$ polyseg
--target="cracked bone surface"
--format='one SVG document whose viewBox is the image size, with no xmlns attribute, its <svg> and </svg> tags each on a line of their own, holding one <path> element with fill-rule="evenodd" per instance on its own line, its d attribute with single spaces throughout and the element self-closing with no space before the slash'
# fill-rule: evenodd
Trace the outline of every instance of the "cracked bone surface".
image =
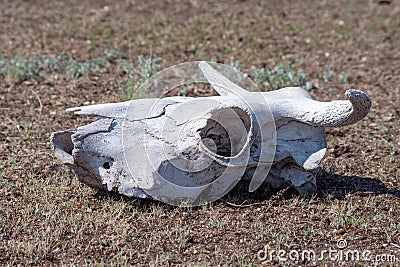
<svg viewBox="0 0 400 267">
<path fill-rule="evenodd" d="M 269 92 L 249 92 L 229 80 L 205 62 L 200 62 L 198 66 L 211 86 L 218 92 L 219 96 L 193 98 L 185 97 L 176 97 L 141 99 L 118 103 L 101 104 L 68 109 L 78 115 L 97 115 L 99 120 L 76 129 L 52 133 L 51 140 L 56 157 L 73 170 L 78 180 L 92 187 L 117 192 L 124 195 L 145 198 L 149 197 L 172 204 L 178 204 L 184 200 L 195 206 L 216 199 L 227 193 L 241 178 L 251 180 L 249 190 L 253 191 L 261 185 L 266 190 L 293 187 L 304 197 L 316 192 L 316 174 L 326 150 L 325 127 L 337 127 L 349 125 L 362 119 L 369 111 L 372 102 L 365 93 L 352 89 L 346 91 L 347 100 L 337 100 L 329 102 L 314 101 L 307 92 L 297 87 L 291 87 Z"/>
</svg>

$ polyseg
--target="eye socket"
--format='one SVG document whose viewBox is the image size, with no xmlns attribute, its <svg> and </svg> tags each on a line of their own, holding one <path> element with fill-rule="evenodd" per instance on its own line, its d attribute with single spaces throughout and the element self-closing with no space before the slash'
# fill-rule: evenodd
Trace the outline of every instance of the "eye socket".
<svg viewBox="0 0 400 267">
<path fill-rule="evenodd" d="M 110 169 L 111 167 L 111 163 L 109 162 L 104 162 L 103 164 L 103 168 L 106 169 Z"/>
</svg>

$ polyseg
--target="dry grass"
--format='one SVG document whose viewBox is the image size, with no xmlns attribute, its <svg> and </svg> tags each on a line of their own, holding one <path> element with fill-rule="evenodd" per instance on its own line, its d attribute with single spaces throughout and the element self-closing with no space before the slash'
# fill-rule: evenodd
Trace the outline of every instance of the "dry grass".
<svg viewBox="0 0 400 267">
<path fill-rule="evenodd" d="M 49 136 L 52 131 L 74 127 L 88 122 L 88 118 L 76 118 L 64 113 L 65 108 L 86 104 L 119 101 L 116 80 L 121 74 L 114 63 L 108 71 L 85 74 L 73 83 L 63 74 L 45 73 L 49 79 L 20 81 L 0 78 L 0 152 L 0 265 L 30 265 L 121 266 L 125 265 L 260 266 L 262 262 L 257 257 L 257 252 L 266 246 L 271 249 L 298 250 L 335 248 L 338 240 L 347 239 L 348 249 L 370 250 L 375 254 L 392 254 L 400 258 L 400 132 L 399 128 L 400 96 L 400 1 L 392 0 L 390 4 L 379 4 L 385 1 L 300 1 L 284 4 L 280 1 L 240 1 L 228 3 L 189 1 L 178 3 L 155 1 L 150 3 L 81 1 L 54 2 L 44 5 L 28 1 L 3 1 L 0 5 L 0 54 L 5 58 L 31 58 L 65 53 L 77 61 L 87 62 L 101 56 L 106 48 L 118 47 L 124 55 L 161 57 L 163 67 L 186 61 L 215 59 L 228 64 L 232 58 L 241 61 L 245 70 L 275 65 L 286 60 L 294 61 L 294 68 L 304 70 L 318 87 L 310 93 L 319 100 L 342 99 L 346 88 L 358 88 L 366 91 L 373 100 L 372 111 L 362 122 L 345 128 L 327 129 L 328 153 L 323 163 L 324 173 L 319 177 L 319 193 L 311 199 L 302 199 L 290 190 L 268 193 L 258 192 L 251 194 L 237 189 L 220 201 L 197 208 L 170 207 L 161 203 L 126 198 L 94 191 L 75 181 L 71 173 L 61 166 L 51 153 Z M 336 262 L 287 262 L 282 265 L 340 265 Z M 328 69 L 335 74 L 330 80 Z M 357 262 L 369 267 L 369 262 Z M 399 263 L 382 263 L 395 266 Z"/>
</svg>

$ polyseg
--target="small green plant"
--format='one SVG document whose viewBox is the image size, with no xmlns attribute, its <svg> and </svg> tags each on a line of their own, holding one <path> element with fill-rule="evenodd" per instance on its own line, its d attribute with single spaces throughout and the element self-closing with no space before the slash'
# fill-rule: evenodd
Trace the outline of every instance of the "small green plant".
<svg viewBox="0 0 400 267">
<path fill-rule="evenodd" d="M 107 66 L 109 65 L 109 61 L 105 58 L 102 58 L 98 57 L 100 58 L 95 58 L 95 59 L 91 61 L 89 67 L 90 71 L 97 72 L 102 72 L 106 71 Z"/>
<path fill-rule="evenodd" d="M 131 61 L 129 62 L 125 59 L 117 59 L 117 66 L 124 72 L 124 76 L 116 80 L 116 86 L 119 92 L 119 97 L 121 101 L 125 101 L 130 100 L 135 97 L 137 90 L 141 85 L 158 71 L 159 67 L 157 63 L 160 59 L 147 58 L 142 55 L 139 55 L 137 64 L 135 64 Z M 139 66 L 135 69 L 135 65 Z"/>
<path fill-rule="evenodd" d="M 242 70 L 243 66 L 240 62 L 235 60 L 232 58 L 229 63 L 228 66 L 232 68 L 218 68 L 218 66 L 216 66 L 218 71 L 220 71 L 222 75 L 223 75 L 235 83 L 240 83 L 241 80 L 242 82 L 243 77 L 242 73 L 239 72 Z M 230 69 L 233 68 L 234 70 Z"/>
<path fill-rule="evenodd" d="M 45 69 L 50 69 L 51 71 L 61 73 L 65 71 L 67 64 L 67 63 L 69 60 L 69 56 L 65 54 L 58 54 L 53 57 L 46 58 L 42 58 L 41 63 L 41 67 Z"/>
<path fill-rule="evenodd" d="M 116 88 L 118 88 L 118 92 L 119 98 L 121 101 L 126 101 L 130 100 L 134 98 L 134 95 L 137 89 L 136 84 L 134 81 L 125 79 L 118 79 L 116 82 Z"/>
<path fill-rule="evenodd" d="M 118 59 L 117 62 L 118 67 L 122 69 L 125 74 L 130 78 L 133 78 L 135 74 L 135 70 L 134 65 L 132 62 L 128 63 L 129 62 L 125 59 Z"/>
<path fill-rule="evenodd" d="M 244 258 L 243 261 L 243 266 L 252 267 L 254 267 L 255 266 L 252 260 L 248 258 Z"/>
<path fill-rule="evenodd" d="M 78 78 L 82 76 L 90 70 L 90 64 L 86 63 L 81 63 L 72 59 L 68 61 L 66 68 L 66 72 L 69 79 L 70 80 L 74 82 L 76 82 Z"/>
<path fill-rule="evenodd" d="M 398 234 L 399 233 L 400 235 L 400 223 L 396 225 L 395 224 L 395 228 Z"/>
<path fill-rule="evenodd" d="M 4 58 L 0 57 L 0 74 L 1 76 L 5 76 L 6 74 L 6 62 Z"/>
<path fill-rule="evenodd" d="M 356 227 L 360 227 L 364 224 L 364 220 L 361 218 L 354 216 L 338 216 L 334 218 L 334 223 L 335 221 L 336 225 L 350 225 Z"/>
<path fill-rule="evenodd" d="M 339 73 L 339 77 L 342 83 L 345 84 L 348 82 L 347 76 L 345 72 L 343 71 Z"/>
<path fill-rule="evenodd" d="M 9 82 L 21 82 L 28 79 L 41 80 L 45 77 L 39 74 L 41 67 L 40 61 L 36 56 L 35 58 L 29 59 L 17 58 L 13 58 L 7 63 L 2 63 L 5 65 L 2 69 L 3 74 Z"/>
<path fill-rule="evenodd" d="M 104 59 L 108 61 L 108 62 L 112 62 L 119 58 L 123 57 L 122 56 L 121 52 L 116 48 L 115 47 L 111 49 L 106 49 L 104 52 Z"/>
<path fill-rule="evenodd" d="M 229 65 L 231 67 L 239 71 L 241 71 L 243 66 L 240 62 L 233 59 L 231 59 Z"/>
<path fill-rule="evenodd" d="M 115 61 L 122 54 L 115 48 L 110 50 L 106 49 L 103 56 L 88 62 L 79 62 L 71 58 L 65 54 L 58 54 L 53 57 L 44 57 L 40 58 L 36 57 L 27 59 L 16 57 L 9 60 L 0 57 L 0 75 L 6 78 L 10 82 L 21 82 L 25 80 L 32 79 L 39 81 L 46 78 L 40 73 L 43 69 L 44 70 L 60 73 L 65 73 L 70 81 L 76 82 L 80 77 L 89 72 L 97 72 L 102 71 L 104 72 L 111 62 Z"/>
<path fill-rule="evenodd" d="M 160 61 L 159 57 L 154 59 L 150 57 L 148 58 L 147 58 L 142 55 L 141 54 L 138 58 L 139 63 L 139 67 L 141 78 L 140 76 L 139 83 L 143 83 L 152 76 L 156 73 L 160 66 L 156 63 Z"/>
<path fill-rule="evenodd" d="M 334 72 L 330 69 L 332 68 L 328 67 L 324 69 L 326 70 L 322 72 L 324 73 L 322 73 L 321 78 L 322 82 L 326 84 L 327 83 L 331 80 L 334 75 Z"/>
<path fill-rule="evenodd" d="M 312 87 L 312 83 L 307 81 L 307 74 L 302 71 L 297 72 L 292 66 L 291 61 L 286 63 L 280 63 L 275 67 L 271 69 L 266 68 L 256 69 L 251 73 L 255 82 L 264 89 L 276 90 L 280 88 L 294 86 L 298 86 L 302 87 L 307 90 L 310 90 Z"/>
</svg>

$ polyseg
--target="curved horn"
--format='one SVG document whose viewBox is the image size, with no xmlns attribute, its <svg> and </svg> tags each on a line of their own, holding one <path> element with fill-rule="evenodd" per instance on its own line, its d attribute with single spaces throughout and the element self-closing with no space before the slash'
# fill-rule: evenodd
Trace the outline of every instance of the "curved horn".
<svg viewBox="0 0 400 267">
<path fill-rule="evenodd" d="M 232 95 L 233 96 L 237 95 L 246 94 L 250 92 L 246 90 L 231 81 L 226 77 L 217 71 L 206 62 L 202 61 L 198 63 L 201 70 L 204 76 L 214 89 L 215 90 L 222 96 Z"/>
<path fill-rule="evenodd" d="M 353 89 L 346 90 L 347 100 L 340 100 L 328 102 L 321 102 L 313 100 L 309 94 L 301 88 L 297 87 L 288 87 L 275 91 L 263 93 L 265 98 L 276 120 L 282 117 L 291 118 L 314 126 L 331 127 L 338 127 L 352 124 L 364 118 L 369 112 L 371 105 L 371 101 L 368 95 L 361 91 Z M 258 93 L 247 91 L 234 83 L 217 71 L 207 63 L 203 61 L 199 63 L 199 67 L 208 81 L 217 92 L 222 96 L 240 96 L 245 98 L 252 94 Z"/>
<path fill-rule="evenodd" d="M 289 98 L 277 100 L 279 90 L 274 92 L 277 94 L 271 99 L 267 94 L 266 98 L 268 102 L 276 120 L 282 117 L 291 118 L 301 122 L 316 126 L 329 127 L 339 127 L 352 124 L 364 118 L 369 112 L 371 105 L 371 101 L 368 95 L 361 91 L 353 89 L 346 90 L 346 96 L 349 100 L 337 100 L 329 102 L 322 102 L 316 101 L 310 98 Z"/>
<path fill-rule="evenodd" d="M 371 107 L 371 100 L 367 94 L 361 91 L 354 89 L 350 89 L 346 91 L 346 95 L 349 101 L 351 102 L 352 106 L 352 111 L 349 115 L 341 124 L 336 126 L 343 126 L 352 124 L 360 120 L 366 116 L 368 114 Z"/>
</svg>

